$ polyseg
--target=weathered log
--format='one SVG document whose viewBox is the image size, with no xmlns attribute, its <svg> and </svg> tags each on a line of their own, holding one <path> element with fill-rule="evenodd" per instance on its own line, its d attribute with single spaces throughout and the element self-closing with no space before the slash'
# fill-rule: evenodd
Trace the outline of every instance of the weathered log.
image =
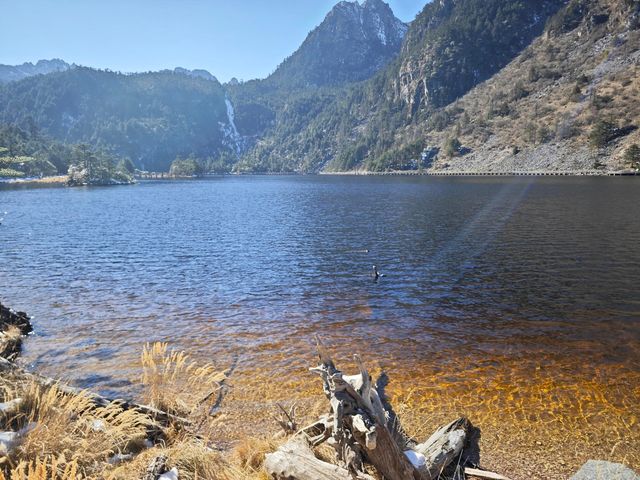
<svg viewBox="0 0 640 480">
<path fill-rule="evenodd" d="M 464 470 L 465 474 L 472 476 L 489 480 L 510 480 L 509 478 L 500 474 L 494 472 L 467 467 Z"/>
<path fill-rule="evenodd" d="M 437 478 L 449 464 L 459 457 L 467 439 L 467 435 L 470 425 L 469 421 L 464 418 L 460 418 L 441 428 L 434 433 L 427 441 L 414 447 L 413 451 L 424 456 L 425 460 L 424 465 L 419 467 L 420 472 L 428 478 Z"/>
<path fill-rule="evenodd" d="M 166 455 L 160 455 L 152 459 L 146 470 L 142 480 L 157 480 L 166 470 L 166 464 L 168 459 Z"/>
<path fill-rule="evenodd" d="M 357 472 L 353 475 L 345 468 L 317 459 L 307 440 L 301 435 L 296 435 L 272 454 L 267 454 L 265 458 L 264 467 L 269 474 L 277 480 L 374 480 L 374 478 L 362 472 Z"/>
<path fill-rule="evenodd" d="M 369 374 L 359 357 L 354 357 L 361 373 L 354 375 L 345 375 L 337 369 L 321 342 L 317 339 L 320 366 L 309 369 L 323 378 L 323 389 L 331 405 L 332 425 L 328 426 L 313 439 L 313 444 L 326 438 L 336 450 L 339 463 L 353 473 L 361 471 L 363 463 L 370 463 L 387 480 L 430 480 L 437 477 L 460 453 L 465 443 L 468 421 L 461 419 L 441 429 L 422 445 L 418 445 L 406 435 L 384 392 L 388 379 L 385 375 L 373 385 Z"/>
</svg>

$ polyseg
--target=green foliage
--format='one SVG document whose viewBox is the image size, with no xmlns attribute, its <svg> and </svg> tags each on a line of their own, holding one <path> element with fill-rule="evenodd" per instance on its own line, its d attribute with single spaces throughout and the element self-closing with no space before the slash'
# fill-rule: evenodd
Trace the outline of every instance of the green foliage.
<svg viewBox="0 0 640 480">
<path fill-rule="evenodd" d="M 171 165 L 169 172 L 171 175 L 179 177 L 191 177 L 201 175 L 203 172 L 203 168 L 200 162 L 193 156 L 185 159 L 179 157 L 174 160 Z"/>
<path fill-rule="evenodd" d="M 52 150 L 62 148 L 60 145 L 41 135 L 34 128 L 30 133 L 11 125 L 0 124 L 0 167 L 3 171 L 2 177 L 39 177 L 66 173 L 67 164 L 61 165 L 61 169 L 51 161 Z"/>
<path fill-rule="evenodd" d="M 636 144 L 631 144 L 626 150 L 624 154 L 624 158 L 625 164 L 631 168 L 636 169 L 640 169 L 640 147 Z"/>
<path fill-rule="evenodd" d="M 550 32 L 557 34 L 566 33 L 578 27 L 588 10 L 588 0 L 571 0 L 565 9 L 560 10 L 557 14 L 550 18 L 547 25 Z"/>
<path fill-rule="evenodd" d="M 451 158 L 455 156 L 459 153 L 462 146 L 460 142 L 457 138 L 452 137 L 447 139 L 443 147 L 443 152 L 447 158 Z"/>
<path fill-rule="evenodd" d="M 25 176 L 24 172 L 9 168 L 0 168 L 0 178 L 20 178 Z"/>
<path fill-rule="evenodd" d="M 344 149 L 338 154 L 331 164 L 331 170 L 338 171 L 348 171 L 353 169 L 363 161 L 368 151 L 368 146 L 364 143 L 352 146 Z"/>
<path fill-rule="evenodd" d="M 194 77 L 168 71 L 130 75 L 79 67 L 67 71 L 32 77 L 0 87 L 0 117 L 28 132 L 38 129 L 50 136 L 73 143 L 86 143 L 131 159 L 141 168 L 149 170 L 166 170 L 175 156 L 193 153 L 201 157 L 216 156 L 230 148 L 225 145 L 225 136 L 219 122 L 228 123 L 224 89 L 217 81 Z M 51 160 L 59 169 L 61 164 Z"/>
<path fill-rule="evenodd" d="M 594 148 L 603 148 L 615 137 L 616 125 L 608 120 L 598 119 L 592 128 L 591 132 L 589 134 L 589 139 L 590 145 Z"/>
<path fill-rule="evenodd" d="M 131 183 L 134 181 L 133 176 L 126 168 L 127 162 L 111 155 L 101 150 L 95 150 L 87 144 L 79 144 L 72 147 L 71 162 L 68 172 L 68 185 L 107 185 L 123 183 Z"/>
</svg>

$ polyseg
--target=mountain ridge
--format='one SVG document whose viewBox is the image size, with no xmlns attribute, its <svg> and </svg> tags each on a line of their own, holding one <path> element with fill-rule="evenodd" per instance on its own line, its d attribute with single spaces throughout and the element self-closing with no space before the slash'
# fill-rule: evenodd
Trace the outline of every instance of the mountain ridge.
<svg viewBox="0 0 640 480">
<path fill-rule="evenodd" d="M 60 75 L 71 81 L 85 72 L 81 67 L 30 78 L 0 86 L 0 121 L 38 128 L 64 141 L 84 141 L 113 148 L 144 166 L 166 170 L 173 156 L 199 159 L 217 171 L 256 172 L 313 172 L 410 170 L 487 172 L 514 169 L 556 170 L 560 168 L 579 170 L 615 169 L 631 163 L 636 142 L 640 144 L 637 83 L 640 12 L 640 0 L 438 0 L 427 4 L 407 29 L 382 0 L 337 3 L 297 50 L 266 79 L 221 84 L 208 71 L 178 69 L 145 74 L 159 83 L 141 81 L 141 74 L 117 76 L 119 88 L 102 97 L 81 82 L 71 86 L 53 81 Z M 80 116 L 63 112 L 53 119 L 50 109 L 62 108 L 66 103 L 85 112 Z M 179 107 L 170 102 L 176 85 L 180 85 L 182 102 Z M 111 113 L 114 102 L 123 112 Z M 116 73 L 102 72 L 105 81 Z"/>
<path fill-rule="evenodd" d="M 68 70 L 74 66 L 58 58 L 54 58 L 49 60 L 43 59 L 39 60 L 34 64 L 30 62 L 26 62 L 20 65 L 0 65 L 0 84 L 14 81 L 18 81 L 35 75 L 45 75 L 50 73 Z"/>
</svg>

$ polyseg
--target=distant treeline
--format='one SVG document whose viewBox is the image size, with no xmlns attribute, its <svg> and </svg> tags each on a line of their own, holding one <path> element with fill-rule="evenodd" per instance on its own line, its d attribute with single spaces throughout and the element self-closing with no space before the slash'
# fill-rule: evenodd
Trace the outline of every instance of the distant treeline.
<svg viewBox="0 0 640 480">
<path fill-rule="evenodd" d="M 0 178 L 15 178 L 38 177 L 73 174 L 76 182 L 85 183 L 109 181 L 126 182 L 131 180 L 135 168 L 129 158 L 120 157 L 104 150 L 84 144 L 66 144 L 54 140 L 42 134 L 35 128 L 28 130 L 20 128 L 14 125 L 0 124 Z"/>
</svg>

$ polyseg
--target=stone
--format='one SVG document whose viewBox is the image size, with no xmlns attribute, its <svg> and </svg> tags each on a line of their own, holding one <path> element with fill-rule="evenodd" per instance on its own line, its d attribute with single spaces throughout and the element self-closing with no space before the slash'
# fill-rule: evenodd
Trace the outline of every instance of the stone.
<svg viewBox="0 0 640 480">
<path fill-rule="evenodd" d="M 19 433 L 11 431 L 4 431 L 0 433 L 0 455 L 6 455 L 10 453 L 15 447 L 17 443 L 19 437 Z"/>
<path fill-rule="evenodd" d="M 158 479 L 159 480 L 178 480 L 179 478 L 179 474 L 178 469 L 174 467 L 175 468 L 173 468 L 167 472 L 163 473 Z"/>
<path fill-rule="evenodd" d="M 581 467 L 579 471 L 570 478 L 570 480 L 640 480 L 640 476 L 629 468 L 621 464 L 597 460 L 589 460 Z"/>
</svg>

